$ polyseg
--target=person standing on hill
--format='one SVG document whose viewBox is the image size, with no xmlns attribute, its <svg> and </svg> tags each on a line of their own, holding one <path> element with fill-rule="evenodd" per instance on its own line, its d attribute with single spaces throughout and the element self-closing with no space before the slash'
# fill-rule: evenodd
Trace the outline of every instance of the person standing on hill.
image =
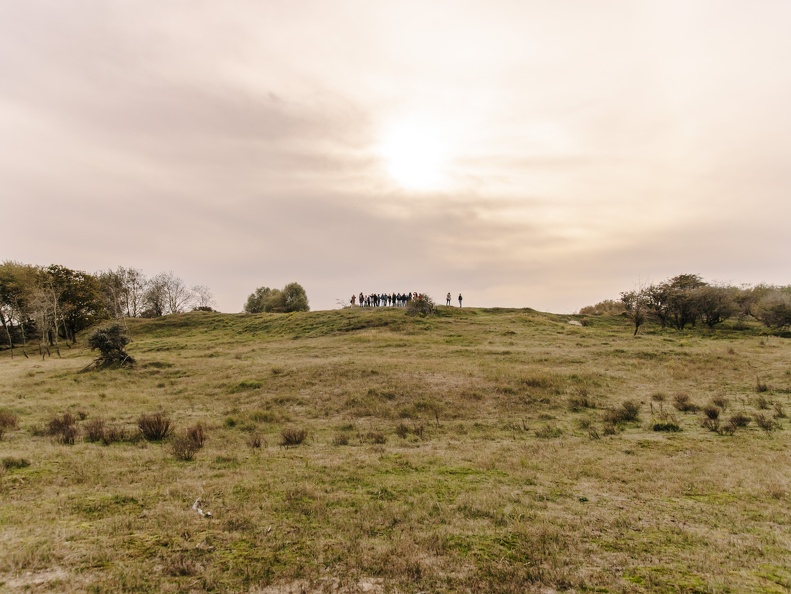
<svg viewBox="0 0 791 594">
<path fill-rule="evenodd" d="M 448 292 L 446 298 L 446 305 L 449 306 L 451 305 L 451 294 L 452 293 Z"/>
<path fill-rule="evenodd" d="M 463 298 L 461 292 L 458 297 L 459 305 L 460 309 L 462 306 L 462 302 Z"/>
</svg>

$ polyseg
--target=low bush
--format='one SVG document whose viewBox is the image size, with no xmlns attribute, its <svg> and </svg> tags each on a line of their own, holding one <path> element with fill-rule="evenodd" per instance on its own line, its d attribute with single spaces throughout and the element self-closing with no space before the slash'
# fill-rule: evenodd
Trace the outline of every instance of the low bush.
<svg viewBox="0 0 791 594">
<path fill-rule="evenodd" d="M 576 394 L 578 395 L 571 396 L 568 400 L 568 408 L 573 412 L 577 412 L 584 409 L 592 409 L 596 407 L 594 401 L 586 394 Z"/>
<path fill-rule="evenodd" d="M 430 315 L 436 314 L 436 308 L 434 303 L 430 296 L 426 295 L 420 295 L 417 299 L 413 299 L 409 301 L 406 309 L 406 313 L 411 316 L 419 315 L 424 317 Z"/>
<path fill-rule="evenodd" d="M 366 433 L 359 436 L 361 443 L 380 444 L 384 444 L 387 442 L 387 438 L 384 433 L 379 432 L 375 431 L 370 431 Z"/>
<path fill-rule="evenodd" d="M 736 413 L 729 418 L 729 424 L 736 428 L 746 428 L 749 424 L 751 422 L 751 418 L 745 414 L 741 413 Z"/>
<path fill-rule="evenodd" d="M 760 395 L 755 398 L 755 407 L 761 410 L 765 410 L 769 409 L 772 403 L 765 395 Z"/>
<path fill-rule="evenodd" d="M 606 424 L 613 425 L 617 425 L 622 423 L 636 421 L 639 416 L 639 404 L 631 400 L 627 400 L 617 407 L 609 409 L 604 412 L 603 419 Z"/>
<path fill-rule="evenodd" d="M 11 470 L 24 468 L 30 466 L 30 462 L 24 458 L 8 457 L 4 457 L 1 462 L 2 462 L 2 467 L 7 470 Z"/>
<path fill-rule="evenodd" d="M 247 442 L 248 447 L 252 449 L 258 449 L 262 447 L 262 445 L 266 444 L 265 440 L 260 434 L 256 432 L 252 432 L 248 437 Z"/>
<path fill-rule="evenodd" d="M 192 460 L 197 452 L 200 448 L 191 438 L 186 435 L 174 437 L 171 443 L 171 450 L 173 454 L 178 460 L 187 461 Z"/>
<path fill-rule="evenodd" d="M 294 447 L 302 444 L 307 437 L 307 432 L 305 429 L 287 428 L 281 431 L 280 447 Z"/>
<path fill-rule="evenodd" d="M 108 446 L 113 443 L 120 442 L 131 441 L 133 440 L 128 430 L 122 426 L 114 425 L 106 425 L 101 438 L 102 443 Z"/>
<path fill-rule="evenodd" d="M 337 446 L 344 446 L 348 445 L 350 441 L 348 434 L 344 433 L 336 433 L 332 441 L 332 445 Z"/>
<path fill-rule="evenodd" d="M 678 432 L 682 430 L 678 423 L 671 421 L 665 421 L 663 422 L 657 422 L 652 425 L 652 430 L 659 432 Z"/>
<path fill-rule="evenodd" d="M 137 421 L 137 425 L 143 437 L 148 441 L 161 441 L 173 433 L 174 428 L 169 418 L 164 416 L 160 413 L 150 414 L 151 415 L 144 414 L 139 417 Z"/>
<path fill-rule="evenodd" d="M 720 412 L 720 408 L 712 404 L 713 405 L 708 405 L 704 407 L 703 411 L 706 417 L 709 419 L 715 420 L 719 418 Z"/>
<path fill-rule="evenodd" d="M 186 432 L 186 438 L 192 441 L 198 449 L 203 448 L 205 441 L 205 432 L 202 425 L 200 423 L 196 425 L 187 429 Z"/>
<path fill-rule="evenodd" d="M 678 393 L 673 396 L 673 406 L 678 410 L 682 412 L 698 412 L 698 406 L 692 402 L 688 394 L 682 393 Z"/>
<path fill-rule="evenodd" d="M 720 433 L 720 422 L 718 418 L 703 417 L 700 423 L 702 427 L 711 431 L 718 433 Z"/>
<path fill-rule="evenodd" d="M 105 420 L 98 418 L 86 422 L 84 426 L 87 441 L 93 443 L 98 442 L 103 440 L 105 431 Z"/>
<path fill-rule="evenodd" d="M 717 396 L 712 399 L 712 403 L 717 406 L 724 411 L 726 410 L 729 404 L 729 399 L 724 396 Z"/>
<path fill-rule="evenodd" d="M 774 418 L 778 419 L 782 418 L 786 418 L 786 415 L 784 411 L 783 406 L 779 403 L 775 403 L 773 407 L 774 409 Z"/>
<path fill-rule="evenodd" d="M 19 421 L 18 415 L 10 411 L 0 411 L 0 429 L 17 429 Z"/>
<path fill-rule="evenodd" d="M 544 439 L 549 439 L 561 437 L 563 432 L 559 427 L 550 425 L 546 425 L 540 429 L 536 430 L 536 437 Z"/>
<path fill-rule="evenodd" d="M 760 428 L 769 433 L 779 428 L 779 424 L 772 418 L 760 413 L 753 416 L 753 419 Z"/>
<path fill-rule="evenodd" d="M 769 387 L 767 383 L 762 380 L 758 377 L 756 377 L 756 382 L 755 389 L 756 393 L 762 393 L 767 392 L 769 391 Z"/>
<path fill-rule="evenodd" d="M 51 419 L 47 427 L 47 434 L 56 438 L 57 442 L 66 445 L 74 445 L 79 432 L 76 422 L 76 418 L 69 413 L 64 413 L 62 416 Z"/>
</svg>

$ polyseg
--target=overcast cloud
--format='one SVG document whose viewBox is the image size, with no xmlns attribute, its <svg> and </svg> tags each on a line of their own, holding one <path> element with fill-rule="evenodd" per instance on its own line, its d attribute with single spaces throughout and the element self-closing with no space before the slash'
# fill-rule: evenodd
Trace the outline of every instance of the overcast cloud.
<svg viewBox="0 0 791 594">
<path fill-rule="evenodd" d="M 326 309 L 358 292 L 419 290 L 442 300 L 446 292 L 463 293 L 470 306 L 512 306 L 566 313 L 632 288 L 638 281 L 660 281 L 679 273 L 697 273 L 714 282 L 788 284 L 791 133 L 791 3 L 778 1 L 565 1 L 325 1 L 0 0 L 0 258 L 42 265 L 56 263 L 91 272 L 124 265 L 152 274 L 172 270 L 190 283 L 210 286 L 222 311 L 238 311 L 255 287 L 303 283 L 314 309 Z M 395 157 L 422 156 L 429 144 L 442 155 L 430 188 L 393 172 Z M 416 129 L 417 137 L 396 156 L 382 148 L 397 130 Z"/>
</svg>

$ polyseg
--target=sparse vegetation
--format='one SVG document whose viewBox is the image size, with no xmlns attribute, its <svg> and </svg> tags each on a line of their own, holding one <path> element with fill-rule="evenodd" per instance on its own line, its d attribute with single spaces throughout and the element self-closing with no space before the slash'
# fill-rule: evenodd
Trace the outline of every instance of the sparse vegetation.
<svg viewBox="0 0 791 594">
<path fill-rule="evenodd" d="M 169 591 L 442 592 L 637 591 L 649 593 L 727 589 L 744 593 L 780 587 L 789 555 L 775 543 L 791 539 L 791 524 L 785 520 L 789 488 L 782 469 L 791 463 L 789 423 L 781 413 L 791 391 L 791 343 L 748 318 L 726 320 L 711 330 L 701 321 L 678 332 L 645 323 L 636 339 L 628 316 L 601 314 L 586 328 L 568 324 L 568 318 L 526 310 L 449 309 L 436 316 L 406 316 L 403 309 L 353 308 L 294 315 L 229 315 L 201 312 L 127 321 L 139 364 L 135 369 L 79 374 L 93 355 L 79 342 L 54 362 L 0 353 L 0 409 L 16 415 L 2 443 L 0 462 L 0 515 L 4 542 L 13 544 L 0 559 L 0 583 L 47 591 Z M 53 444 L 52 428 L 73 427 L 80 438 L 71 448 Z M 676 412 L 674 393 L 702 406 L 696 416 Z M 160 415 L 154 440 L 145 438 L 137 420 Z M 214 517 L 200 516 L 192 506 L 198 496 Z M 755 392 L 756 372 L 771 390 Z"/>
</svg>

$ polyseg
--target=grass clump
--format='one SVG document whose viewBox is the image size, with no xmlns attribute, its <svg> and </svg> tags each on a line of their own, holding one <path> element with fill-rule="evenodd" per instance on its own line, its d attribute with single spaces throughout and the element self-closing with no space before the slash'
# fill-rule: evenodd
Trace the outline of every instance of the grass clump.
<svg viewBox="0 0 791 594">
<path fill-rule="evenodd" d="M 658 432 L 677 432 L 681 431 L 680 425 L 676 422 L 667 420 L 669 421 L 665 421 L 655 422 L 652 426 L 652 430 Z"/>
<path fill-rule="evenodd" d="M 1 462 L 2 466 L 5 470 L 12 470 L 24 468 L 30 466 L 30 461 L 24 458 L 10 457 L 4 457 Z"/>
<path fill-rule="evenodd" d="M 295 447 L 302 444 L 308 436 L 307 429 L 287 428 L 281 431 L 280 447 Z"/>
<path fill-rule="evenodd" d="M 174 429 L 170 419 L 158 412 L 153 414 L 144 414 L 139 417 L 137 421 L 137 425 L 143 438 L 149 441 L 161 441 L 172 434 Z"/>
<path fill-rule="evenodd" d="M 563 432 L 559 427 L 551 425 L 546 425 L 536 431 L 536 437 L 543 439 L 549 439 L 558 438 L 562 436 Z"/>
</svg>

